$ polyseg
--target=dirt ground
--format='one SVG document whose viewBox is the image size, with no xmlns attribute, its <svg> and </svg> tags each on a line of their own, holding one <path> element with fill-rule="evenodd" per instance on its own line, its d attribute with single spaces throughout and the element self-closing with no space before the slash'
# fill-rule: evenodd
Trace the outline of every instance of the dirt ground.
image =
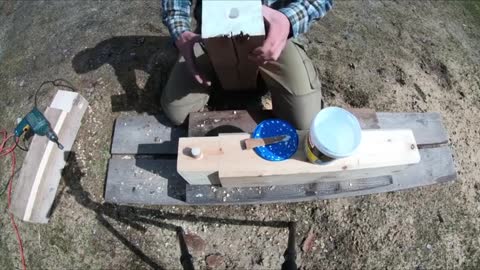
<svg viewBox="0 0 480 270">
<path fill-rule="evenodd" d="M 15 119 L 30 111 L 34 90 L 46 79 L 65 78 L 74 83 L 90 104 L 73 151 L 77 160 L 60 185 L 57 206 L 48 225 L 19 224 L 25 247 L 27 263 L 30 269 L 180 269 L 180 252 L 174 230 L 175 226 L 182 226 L 188 233 L 196 268 L 207 268 L 206 256 L 218 254 L 219 268 L 254 269 L 280 269 L 289 231 L 282 225 L 286 221 L 298 220 L 297 243 L 299 247 L 311 228 L 314 236 L 312 249 L 304 252 L 299 249 L 297 264 L 307 269 L 480 269 L 480 154 L 476 148 L 480 142 L 480 28 L 480 3 L 476 1 L 336 1 L 334 9 L 306 35 L 307 51 L 320 70 L 325 104 L 351 107 L 368 107 L 379 111 L 440 112 L 448 130 L 458 172 L 458 182 L 393 193 L 305 203 L 218 207 L 168 207 L 114 206 L 101 203 L 114 119 L 121 114 L 158 113 L 158 96 L 176 56 L 160 18 L 160 1 L 24 1 L 2 0 L 0 4 L 0 126 L 13 130 Z M 0 269 L 20 269 L 17 244 L 5 210 L 6 198 L 2 195 L 0 202 Z M 0 162 L 1 187 L 5 186 L 10 161 L 3 158 Z M 52 91 L 41 96 L 40 105 L 47 106 L 52 95 Z"/>
</svg>

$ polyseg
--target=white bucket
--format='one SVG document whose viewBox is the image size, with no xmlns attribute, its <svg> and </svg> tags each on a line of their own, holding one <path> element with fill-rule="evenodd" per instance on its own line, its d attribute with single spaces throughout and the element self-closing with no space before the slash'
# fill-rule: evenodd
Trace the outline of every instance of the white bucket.
<svg viewBox="0 0 480 270">
<path fill-rule="evenodd" d="M 312 123 L 309 134 L 305 141 L 305 152 L 309 161 L 313 163 L 324 163 L 335 159 L 347 157 L 353 154 L 358 147 L 361 141 L 361 128 L 357 118 L 349 112 L 339 107 L 328 107 L 323 109 L 317 114 Z"/>
</svg>

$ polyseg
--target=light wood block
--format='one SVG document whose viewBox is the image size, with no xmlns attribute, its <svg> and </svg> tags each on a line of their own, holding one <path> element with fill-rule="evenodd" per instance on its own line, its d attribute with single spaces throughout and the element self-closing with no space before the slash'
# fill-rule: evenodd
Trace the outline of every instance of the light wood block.
<svg viewBox="0 0 480 270">
<path fill-rule="evenodd" d="M 77 93 L 59 90 L 52 102 L 51 106 L 47 108 L 44 114 L 51 124 L 51 126 L 57 134 L 60 142 L 64 146 L 63 150 L 58 149 L 55 143 L 49 141 L 46 137 L 36 136 L 33 137 L 29 150 L 24 160 L 20 173 L 13 191 L 12 204 L 11 210 L 14 215 L 25 221 L 37 223 L 47 223 L 49 219 L 48 214 L 53 203 L 67 156 L 72 147 L 78 131 L 80 127 L 83 116 L 88 106 L 88 102 L 81 96 Z"/>
<path fill-rule="evenodd" d="M 262 4 L 260 0 L 251 0 L 247 1 L 241 0 L 202 0 L 202 38 L 209 38 L 227 35 L 235 36 L 242 34 L 246 34 L 254 36 L 261 36 L 265 35 L 265 32 L 262 13 Z"/>
<path fill-rule="evenodd" d="M 420 157 L 412 130 L 363 130 L 362 135 L 362 142 L 355 154 L 347 158 L 339 159 L 324 165 L 313 164 L 307 161 L 303 149 L 303 140 L 305 132 L 299 134 L 301 139 L 298 151 L 292 158 L 279 162 L 272 162 L 261 159 L 253 150 L 243 150 L 241 142 L 251 136 L 246 134 L 212 137 L 182 138 L 179 145 L 177 169 L 182 177 L 191 184 L 211 184 L 216 180 L 214 172 L 218 172 L 218 179 L 224 187 L 234 187 L 298 184 L 312 183 L 326 181 L 333 181 L 339 178 L 349 178 L 354 179 L 387 175 L 402 169 L 411 164 L 419 163 Z M 199 160 L 191 157 L 183 150 L 192 147 L 200 147 L 204 153 L 204 158 Z"/>
<path fill-rule="evenodd" d="M 256 48 L 262 45 L 264 40 L 265 32 L 262 10 L 262 2 L 259 0 L 251 0 L 247 1 L 237 0 L 204 0 L 202 3 L 202 38 L 209 56 L 222 87 L 226 90 L 255 90 L 257 85 L 258 67 L 255 63 L 248 60 L 248 54 Z"/>
</svg>

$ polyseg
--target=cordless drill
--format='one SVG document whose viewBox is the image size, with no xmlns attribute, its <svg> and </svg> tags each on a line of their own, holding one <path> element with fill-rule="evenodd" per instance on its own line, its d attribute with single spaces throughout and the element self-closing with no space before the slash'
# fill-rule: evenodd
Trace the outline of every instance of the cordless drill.
<svg viewBox="0 0 480 270">
<path fill-rule="evenodd" d="M 46 136 L 49 140 L 57 144 L 59 149 L 63 150 L 63 146 L 58 140 L 58 136 L 51 127 L 50 123 L 42 113 L 35 107 L 19 122 L 19 123 L 15 129 L 14 134 L 18 138 L 24 134 L 28 134 L 32 135 L 34 134 L 42 136 Z"/>
</svg>

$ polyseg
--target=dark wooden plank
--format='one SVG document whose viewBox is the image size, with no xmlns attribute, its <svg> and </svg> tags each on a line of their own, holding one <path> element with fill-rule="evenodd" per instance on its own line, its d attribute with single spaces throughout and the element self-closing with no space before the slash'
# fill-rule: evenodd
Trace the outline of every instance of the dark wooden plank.
<svg viewBox="0 0 480 270">
<path fill-rule="evenodd" d="M 351 112 L 358 118 L 363 129 L 413 129 L 418 146 L 432 146 L 444 144 L 448 142 L 448 135 L 446 129 L 444 128 L 440 114 L 436 113 L 387 113 L 383 112 L 377 113 L 369 109 L 350 109 Z M 190 114 L 189 131 L 189 137 L 194 137 L 216 135 L 219 133 L 238 132 L 243 132 L 252 133 L 257 124 L 263 120 L 274 116 L 268 111 L 264 111 L 260 114 L 240 110 L 233 114 L 233 111 L 220 111 L 197 113 Z"/>
<path fill-rule="evenodd" d="M 334 182 L 297 185 L 261 187 L 231 188 L 205 185 L 189 186 L 176 172 L 176 160 L 158 160 L 112 159 L 109 165 L 105 196 L 107 202 L 122 204 L 140 204 L 153 205 L 190 204 L 194 205 L 203 204 L 250 204 L 284 202 L 293 202 L 346 197 L 394 191 L 456 180 L 456 174 L 451 151 L 447 146 L 435 148 L 421 149 L 422 162 L 392 175 L 366 179 L 340 179 Z"/>
<path fill-rule="evenodd" d="M 123 204 L 169 205 L 185 204 L 186 182 L 176 173 L 176 160 L 170 159 L 156 160 L 150 159 L 124 159 L 117 157 L 109 161 L 105 192 L 105 201 L 110 203 Z"/>
<path fill-rule="evenodd" d="M 448 143 L 448 134 L 442 122 L 441 114 L 437 113 L 399 113 L 379 112 L 377 115 L 380 128 L 385 129 L 393 129 L 408 128 L 413 130 L 418 145 L 438 145 Z"/>
<path fill-rule="evenodd" d="M 293 202 L 347 197 L 372 194 L 376 193 L 397 191 L 417 187 L 424 186 L 456 180 L 456 174 L 451 151 L 447 146 L 437 148 L 421 149 L 422 161 L 390 176 L 379 177 L 367 179 L 350 180 L 346 179 L 342 181 L 301 185 L 278 186 L 245 188 L 229 188 L 205 186 L 187 186 L 186 200 L 188 204 L 239 204 L 260 203 Z"/>
<path fill-rule="evenodd" d="M 217 111 L 207 112 L 191 113 L 189 117 L 188 137 L 216 136 L 220 133 L 252 133 L 256 126 L 262 121 L 272 117 L 271 111 L 260 111 L 231 110 L 227 111 Z"/>
<path fill-rule="evenodd" d="M 140 154 L 177 154 L 178 138 L 186 135 L 186 129 L 172 126 L 167 118 L 163 115 L 151 116 L 153 115 L 139 115 L 137 116 L 121 116 L 116 120 L 114 133 L 112 143 L 111 154 L 127 154 L 131 155 Z"/>
<path fill-rule="evenodd" d="M 361 108 L 353 108 L 347 110 L 357 117 L 360 123 L 361 128 L 364 129 L 380 129 L 379 125 L 377 115 L 375 111 L 371 109 Z"/>
</svg>

